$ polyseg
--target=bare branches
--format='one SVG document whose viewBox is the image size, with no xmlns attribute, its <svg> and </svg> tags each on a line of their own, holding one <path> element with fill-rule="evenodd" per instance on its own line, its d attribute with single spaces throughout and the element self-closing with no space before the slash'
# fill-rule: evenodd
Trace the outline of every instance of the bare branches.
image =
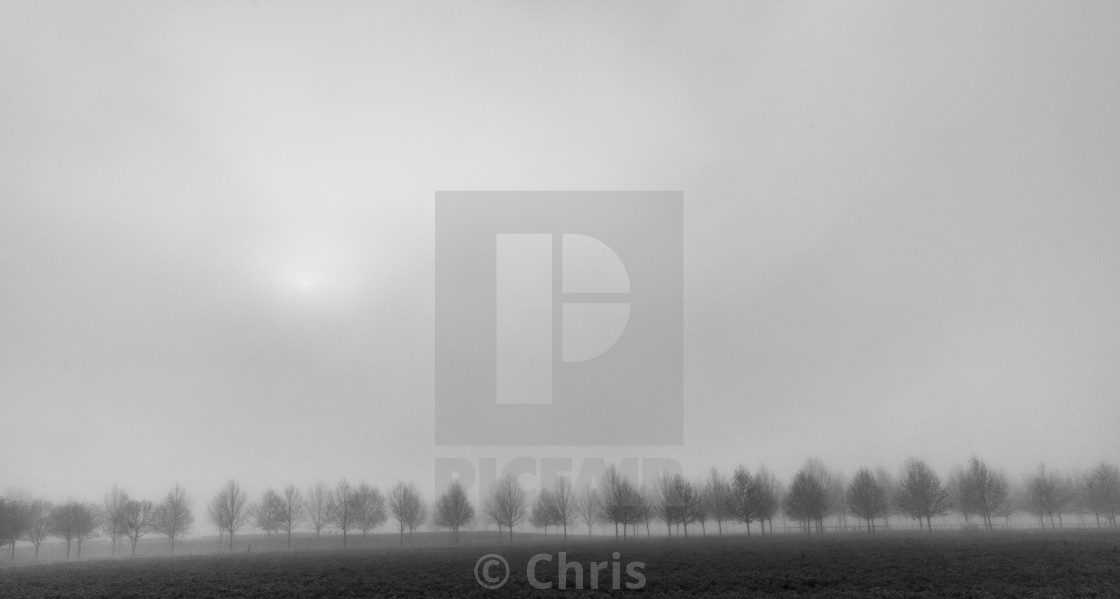
<svg viewBox="0 0 1120 599">
<path fill-rule="evenodd" d="M 491 490 L 488 506 L 490 507 L 492 512 L 491 516 L 499 526 L 507 528 L 510 542 L 513 538 L 513 528 L 526 517 L 526 501 L 525 494 L 516 477 L 511 474 L 507 474 L 498 481 Z"/>
<path fill-rule="evenodd" d="M 344 549 L 347 545 L 348 531 L 355 526 L 359 517 L 361 508 L 361 498 L 346 479 L 342 479 L 330 495 L 327 504 L 327 521 L 336 527 L 342 532 Z"/>
<path fill-rule="evenodd" d="M 869 532 L 875 530 L 874 519 L 885 516 L 889 508 L 889 497 L 886 489 L 868 469 L 860 469 L 853 478 L 847 490 L 846 496 L 849 513 L 864 520 Z"/>
<path fill-rule="evenodd" d="M 404 533 L 407 527 L 410 537 L 413 531 L 427 519 L 427 509 L 419 492 L 414 485 L 402 482 L 398 482 L 389 494 L 387 503 L 389 514 L 398 522 L 400 533 L 400 544 L 404 544 Z"/>
<path fill-rule="evenodd" d="M 181 535 L 189 532 L 194 520 L 191 510 L 192 501 L 181 486 L 177 484 L 160 503 L 155 509 L 152 525 L 153 530 L 168 537 L 170 544 L 170 552 L 174 553 L 176 539 Z"/>
<path fill-rule="evenodd" d="M 1055 528 L 1054 515 L 1058 516 L 1059 525 L 1061 521 L 1061 514 L 1070 508 L 1076 499 L 1076 488 L 1072 478 L 1046 469 L 1044 465 L 1040 465 L 1038 472 L 1027 478 L 1024 483 L 1025 507 L 1039 518 L 1040 526 L 1045 527 L 1044 517 L 1048 517 L 1051 528 Z"/>
<path fill-rule="evenodd" d="M 923 461 L 911 458 L 904 464 L 902 473 L 894 499 L 899 509 L 904 513 L 917 520 L 921 528 L 923 518 L 928 529 L 932 532 L 932 517 L 947 514 L 951 506 L 949 489 L 942 485 L 940 477 Z"/>
<path fill-rule="evenodd" d="M 232 551 L 235 533 L 243 528 L 249 521 L 251 514 L 248 508 L 248 496 L 241 488 L 239 483 L 231 479 L 218 493 L 211 502 L 209 506 L 209 512 L 211 520 L 221 531 L 227 531 L 229 535 L 229 550 Z"/>
<path fill-rule="evenodd" d="M 459 543 L 459 532 L 461 528 L 469 524 L 474 518 L 474 510 L 461 485 L 458 481 L 453 481 L 445 492 L 437 501 L 435 511 L 435 525 L 451 529 L 454 534 L 455 543 Z"/>
<path fill-rule="evenodd" d="M 122 508 L 122 519 L 121 523 L 123 535 L 130 540 L 132 557 L 136 555 L 136 548 L 140 538 L 153 530 L 155 507 L 153 503 L 149 501 L 128 500 Z"/>
<path fill-rule="evenodd" d="M 317 539 L 320 535 L 322 530 L 329 522 L 329 517 L 328 506 L 330 498 L 330 492 L 325 482 L 319 481 L 308 490 L 304 505 L 307 519 L 314 529 Z"/>
<path fill-rule="evenodd" d="M 287 548 L 291 549 L 291 534 L 294 527 L 304 520 L 306 513 L 303 495 L 295 485 L 289 484 L 284 490 L 279 507 L 279 511 L 278 518 L 282 529 L 287 533 Z"/>
<path fill-rule="evenodd" d="M 98 526 L 96 511 L 93 507 L 77 502 L 71 502 L 52 508 L 50 517 L 52 533 L 66 540 L 67 546 L 66 559 L 70 560 L 71 543 L 76 540 L 78 544 L 78 557 L 80 558 L 82 542 L 94 532 Z M 135 541 L 132 548 L 135 555 Z"/>
</svg>

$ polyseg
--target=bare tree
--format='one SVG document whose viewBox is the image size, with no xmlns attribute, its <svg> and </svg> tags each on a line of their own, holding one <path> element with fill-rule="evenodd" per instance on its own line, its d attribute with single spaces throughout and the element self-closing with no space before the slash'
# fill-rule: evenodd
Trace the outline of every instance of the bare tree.
<svg viewBox="0 0 1120 599">
<path fill-rule="evenodd" d="M 890 516 L 897 514 L 898 509 L 896 500 L 898 489 L 898 484 L 894 476 L 884 467 L 878 466 L 875 472 L 875 477 L 880 486 L 886 491 L 888 500 L 886 508 L 883 514 L 884 527 L 888 530 L 890 529 Z"/>
<path fill-rule="evenodd" d="M 279 507 L 279 512 L 278 516 L 281 524 L 281 529 L 285 531 L 287 536 L 287 548 L 291 549 L 291 536 L 293 528 L 301 522 L 305 515 L 305 509 L 303 496 L 299 489 L 293 484 L 289 484 L 284 490 Z"/>
<path fill-rule="evenodd" d="M 830 492 L 831 482 L 830 474 L 819 461 L 812 459 L 795 475 L 783 500 L 783 509 L 789 518 L 802 522 L 805 530 L 809 535 L 814 525 L 819 534 L 824 532 L 823 519 L 830 512 L 832 496 Z"/>
<path fill-rule="evenodd" d="M 639 490 L 639 494 L 641 506 L 639 519 L 642 524 L 644 524 L 648 538 L 651 536 L 650 525 L 659 515 L 657 493 L 644 484 Z"/>
<path fill-rule="evenodd" d="M 526 502 L 525 493 L 517 478 L 511 474 L 507 474 L 498 481 L 491 490 L 490 499 L 490 504 L 493 510 L 493 515 L 499 525 L 508 529 L 510 542 L 513 538 L 513 528 L 526 517 Z"/>
<path fill-rule="evenodd" d="M 260 501 L 249 508 L 253 524 L 258 528 L 266 532 L 266 537 L 270 537 L 272 532 L 280 530 L 283 524 L 283 514 L 284 504 L 282 499 L 277 492 L 270 488 L 263 493 Z"/>
<path fill-rule="evenodd" d="M 336 527 L 342 532 L 344 549 L 347 545 L 348 531 L 357 525 L 361 510 L 361 497 L 346 479 L 342 479 L 330 495 L 327 505 L 328 522 Z"/>
<path fill-rule="evenodd" d="M 110 537 L 112 545 L 112 555 L 115 556 L 119 539 L 123 534 L 121 526 L 123 507 L 129 499 L 128 495 L 115 484 L 110 491 L 104 497 L 102 512 L 102 528 L 104 533 Z"/>
<path fill-rule="evenodd" d="M 34 557 L 37 561 L 41 544 L 52 532 L 52 523 L 51 516 L 53 505 L 48 501 L 40 499 L 35 499 L 28 504 L 25 512 L 26 516 L 25 538 L 34 545 Z"/>
<path fill-rule="evenodd" d="M 700 508 L 703 500 L 695 484 L 685 478 L 678 473 L 671 476 L 663 476 L 659 479 L 657 487 L 657 513 L 665 522 L 671 536 L 672 527 L 676 524 L 679 533 L 682 526 L 686 538 L 688 535 L 688 525 L 699 520 Z"/>
<path fill-rule="evenodd" d="M 942 485 L 940 478 L 923 460 L 911 459 L 904 464 L 903 469 L 895 495 L 895 501 L 902 512 L 918 521 L 920 529 L 924 518 L 928 530 L 932 531 L 932 517 L 946 515 L 950 508 L 950 491 Z"/>
<path fill-rule="evenodd" d="M 874 520 L 886 514 L 889 502 L 887 490 L 886 491 L 869 469 L 859 469 L 848 487 L 847 494 L 847 504 L 849 513 L 865 520 L 868 532 L 873 532 L 875 528 Z"/>
<path fill-rule="evenodd" d="M 706 537 L 706 523 L 711 515 L 709 510 L 710 506 L 710 502 L 707 496 L 708 487 L 705 482 L 702 480 L 691 484 L 695 494 L 695 502 L 692 507 L 692 513 L 694 521 L 700 524 L 702 531 L 702 535 Z"/>
<path fill-rule="evenodd" d="M 357 521 L 357 525 L 364 535 L 382 525 L 387 519 L 385 504 L 385 499 L 378 488 L 362 482 L 357 491 L 359 502 L 359 511 Z"/>
<path fill-rule="evenodd" d="M 1039 517 L 1040 527 L 1044 527 L 1044 517 L 1048 517 L 1052 528 L 1055 528 L 1054 515 L 1058 514 L 1059 526 L 1061 522 L 1061 515 L 1073 504 L 1075 497 L 1075 486 L 1071 478 L 1052 471 L 1048 472 L 1044 465 L 1040 465 L 1038 472 L 1026 478 L 1023 489 L 1025 507 Z"/>
<path fill-rule="evenodd" d="M 97 527 L 96 513 L 91 507 L 78 502 L 71 502 L 52 508 L 50 519 L 52 532 L 67 542 L 66 560 L 70 559 L 72 541 L 77 541 L 78 545 L 77 556 L 80 560 L 81 544 Z"/>
<path fill-rule="evenodd" d="M 847 517 L 850 511 L 844 476 L 840 471 L 826 470 L 825 480 L 827 481 L 827 488 L 829 496 L 830 513 L 836 516 L 838 524 L 841 530 L 848 531 Z"/>
<path fill-rule="evenodd" d="M 456 545 L 459 541 L 459 531 L 474 519 L 474 510 L 461 485 L 458 481 L 453 481 L 443 495 L 438 499 L 435 509 L 435 522 L 437 526 L 448 528 L 453 531 Z"/>
<path fill-rule="evenodd" d="M 330 497 L 330 491 L 327 486 L 323 481 L 319 481 L 309 489 L 305 501 L 305 509 L 309 523 L 311 524 L 315 531 L 317 539 L 320 537 L 321 531 L 329 522 L 329 512 L 328 508 Z"/>
<path fill-rule="evenodd" d="M 615 465 L 611 464 L 606 469 L 598 482 L 598 493 L 600 513 L 604 520 L 611 522 L 615 525 L 615 535 L 618 539 L 620 524 L 624 538 L 626 535 L 626 527 L 630 524 L 640 521 L 641 499 L 640 494 L 634 486 L 621 472 Z"/>
<path fill-rule="evenodd" d="M 1009 509 L 1009 486 L 1004 474 L 993 469 L 974 455 L 970 460 L 968 468 L 960 473 L 958 480 L 958 493 L 957 504 L 964 514 L 971 513 L 980 516 L 987 530 L 993 530 L 992 517 L 1000 515 Z"/>
<path fill-rule="evenodd" d="M 170 544 L 170 553 L 174 553 L 176 539 L 181 535 L 189 533 L 194 520 L 191 510 L 192 501 L 186 494 L 184 489 L 177 483 L 164 499 L 156 506 L 152 524 L 153 530 L 168 537 Z"/>
<path fill-rule="evenodd" d="M 131 543 L 131 555 L 135 557 L 137 544 L 140 538 L 153 530 L 155 506 L 149 501 L 129 500 L 122 508 L 122 532 Z"/>
<path fill-rule="evenodd" d="M 553 495 L 549 490 L 543 489 L 537 495 L 530 513 L 530 521 L 533 526 L 539 528 L 543 528 L 546 534 L 549 526 L 555 525 L 559 527 L 559 517 L 557 512 Z"/>
<path fill-rule="evenodd" d="M 773 517 L 777 514 L 781 507 L 784 492 L 781 483 L 773 472 L 764 467 L 760 467 L 752 477 L 752 481 L 755 491 L 752 495 L 753 501 L 755 518 L 759 521 L 761 530 L 765 533 L 765 529 L 761 526 L 764 522 L 768 524 L 770 533 L 773 534 Z"/>
<path fill-rule="evenodd" d="M 501 523 L 501 519 L 497 505 L 492 496 L 482 498 L 479 512 L 480 512 L 479 520 L 484 530 L 488 528 L 491 523 L 495 524 L 498 530 L 499 535 L 499 539 L 502 539 L 504 534 L 504 528 Z"/>
<path fill-rule="evenodd" d="M 0 499 L 0 545 L 10 544 L 10 558 L 13 562 L 15 558 L 15 542 L 25 535 L 27 524 L 27 517 L 26 502 L 21 498 L 8 497 Z"/>
<path fill-rule="evenodd" d="M 750 525 L 756 515 L 757 499 L 755 495 L 758 489 L 748 470 L 740 464 L 733 473 L 729 488 L 730 498 L 730 509 L 733 517 L 742 522 L 746 527 L 748 536 L 750 536 Z"/>
<path fill-rule="evenodd" d="M 229 532 L 229 550 L 233 551 L 234 537 L 237 531 L 242 529 L 249 522 L 251 514 L 248 508 L 248 497 L 236 480 L 230 480 L 222 487 L 212 501 L 209 507 L 211 518 L 220 529 Z"/>
<path fill-rule="evenodd" d="M 400 532 L 400 544 L 404 544 L 404 534 L 407 527 L 411 538 L 412 531 L 424 522 L 427 515 L 425 506 L 419 492 L 414 485 L 405 483 L 401 481 L 389 492 L 387 505 L 389 513 L 398 523 Z"/>
<path fill-rule="evenodd" d="M 1097 526 L 1101 528 L 1101 516 L 1104 516 L 1112 527 L 1116 527 L 1116 517 L 1120 510 L 1120 470 L 1115 465 L 1102 462 L 1086 473 L 1081 477 L 1079 485 L 1083 503 L 1087 509 L 1093 513 L 1096 519 Z"/>
<path fill-rule="evenodd" d="M 713 467 L 706 485 L 704 496 L 706 504 L 706 510 L 709 516 L 716 521 L 719 535 L 722 536 L 722 531 L 723 522 L 735 518 L 735 513 L 730 483 Z"/>
<path fill-rule="evenodd" d="M 954 509 L 962 515 L 966 524 L 970 523 L 973 515 L 973 505 L 974 501 L 968 496 L 969 491 L 964 480 L 966 475 L 964 467 L 957 466 L 951 471 L 946 487 L 950 495 L 950 501 Z"/>
<path fill-rule="evenodd" d="M 82 548 L 84 541 L 91 537 L 95 537 L 100 524 L 100 514 L 97 506 L 90 504 L 81 504 L 82 509 L 79 520 L 79 525 L 77 529 L 75 538 L 77 542 L 77 558 L 81 559 Z"/>
<path fill-rule="evenodd" d="M 659 477 L 653 490 L 653 510 L 656 516 L 663 521 L 669 538 L 673 537 L 673 527 L 679 516 L 679 502 L 676 498 L 672 475 L 663 472 Z"/>
<path fill-rule="evenodd" d="M 595 518 L 600 512 L 600 500 L 597 492 L 594 487 L 588 486 L 577 495 L 575 505 L 575 511 L 580 520 L 586 524 L 589 537 L 593 533 L 592 528 Z"/>
<path fill-rule="evenodd" d="M 576 517 L 578 500 L 570 479 L 566 477 L 560 477 L 557 481 L 556 486 L 552 493 L 556 510 L 557 519 L 562 528 L 565 542 L 567 540 L 568 526 L 572 524 Z"/>
<path fill-rule="evenodd" d="M 212 499 L 207 506 L 207 512 L 210 522 L 218 528 L 219 534 L 219 546 L 222 545 L 225 532 L 225 518 L 223 512 L 223 504 L 224 500 L 221 492 Z"/>
</svg>

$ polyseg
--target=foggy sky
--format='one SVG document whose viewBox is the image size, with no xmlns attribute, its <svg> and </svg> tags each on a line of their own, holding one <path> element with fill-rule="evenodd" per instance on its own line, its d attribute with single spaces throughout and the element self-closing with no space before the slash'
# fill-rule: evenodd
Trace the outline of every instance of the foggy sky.
<svg viewBox="0 0 1120 599">
<path fill-rule="evenodd" d="M 488 3 L 3 3 L 0 18 L 0 491 L 15 486 L 49 498 L 99 500 L 113 483 L 153 500 L 181 481 L 201 508 L 224 480 L 236 476 L 255 497 L 268 486 L 347 478 L 387 485 L 405 477 L 430 493 L 433 457 L 672 456 L 693 471 L 764 463 L 787 477 L 810 455 L 847 470 L 923 457 L 942 472 L 976 452 L 1016 478 L 1042 461 L 1058 469 L 1120 459 L 1120 54 L 1120 6 L 1105 2 L 1009 2 L 839 3 L 496 2 Z M 685 192 L 685 443 L 683 447 L 514 449 L 433 446 L 433 191 L 461 189 L 661 189 Z"/>
</svg>

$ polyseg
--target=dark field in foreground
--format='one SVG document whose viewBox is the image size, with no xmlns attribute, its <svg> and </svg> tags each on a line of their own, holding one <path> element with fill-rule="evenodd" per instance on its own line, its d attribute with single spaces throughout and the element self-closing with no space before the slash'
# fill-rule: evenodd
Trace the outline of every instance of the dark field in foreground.
<svg viewBox="0 0 1120 599">
<path fill-rule="evenodd" d="M 566 594 L 584 596 L 631 594 L 652 597 L 692 595 L 771 597 L 813 596 L 832 597 L 1120 597 L 1120 534 L 1081 531 L 1065 533 L 839 535 L 809 538 L 787 536 L 770 539 L 740 537 L 638 540 L 625 543 L 601 540 L 525 544 L 447 548 L 382 549 L 323 552 L 268 553 L 111 560 L 0 569 L 0 597 L 242 597 L 517 596 Z M 526 564 L 535 553 L 552 553 L 554 561 L 537 564 L 536 579 L 547 584 L 557 581 L 558 552 L 566 551 L 567 561 L 584 564 L 584 585 L 588 587 L 590 562 L 621 562 L 621 584 L 635 581 L 624 570 L 629 561 L 644 561 L 645 589 L 612 591 L 611 565 L 601 573 L 599 590 L 535 590 L 526 578 Z M 474 567 L 481 555 L 498 552 L 511 564 L 512 576 L 500 590 L 483 590 L 475 580 Z M 570 586 L 576 584 L 574 572 L 568 576 Z M 611 560 L 614 551 L 621 552 L 621 559 Z"/>
</svg>

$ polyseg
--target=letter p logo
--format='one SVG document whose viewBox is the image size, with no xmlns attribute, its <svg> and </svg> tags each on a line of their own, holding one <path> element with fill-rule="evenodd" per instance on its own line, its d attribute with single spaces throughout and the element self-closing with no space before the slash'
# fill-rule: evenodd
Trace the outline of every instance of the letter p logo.
<svg viewBox="0 0 1120 599">
<path fill-rule="evenodd" d="M 440 445 L 665 445 L 682 443 L 682 198 L 680 192 L 438 192 L 436 200 L 436 439 Z"/>
<path fill-rule="evenodd" d="M 618 255 L 601 241 L 582 234 L 498 234 L 497 239 L 496 304 L 497 404 L 551 404 L 554 362 L 558 353 L 560 363 L 582 362 L 604 354 L 622 335 L 630 318 L 629 277 Z M 554 272 L 561 273 L 558 285 Z"/>
</svg>

